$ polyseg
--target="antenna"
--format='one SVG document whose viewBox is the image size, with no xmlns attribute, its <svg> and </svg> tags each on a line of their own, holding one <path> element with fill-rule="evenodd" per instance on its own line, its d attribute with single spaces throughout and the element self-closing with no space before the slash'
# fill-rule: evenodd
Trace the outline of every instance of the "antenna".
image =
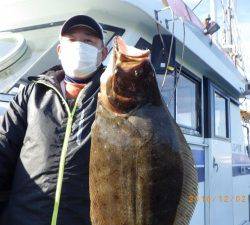
<svg viewBox="0 0 250 225">
<path fill-rule="evenodd" d="M 210 16 L 211 20 L 217 22 L 217 7 L 216 0 L 210 0 Z M 218 44 L 218 32 L 216 32 L 216 33 L 213 37 L 214 41 Z"/>
<path fill-rule="evenodd" d="M 240 36 L 238 27 L 238 23 L 236 11 L 236 1 L 234 0 L 220 0 L 221 5 L 223 13 L 223 17 L 222 38 L 222 47 L 227 54 L 231 57 L 234 62 L 235 65 L 245 73 L 245 68 L 244 61 L 241 44 L 242 44 Z M 245 77 L 246 79 L 246 73 L 245 75 L 244 73 Z"/>
</svg>

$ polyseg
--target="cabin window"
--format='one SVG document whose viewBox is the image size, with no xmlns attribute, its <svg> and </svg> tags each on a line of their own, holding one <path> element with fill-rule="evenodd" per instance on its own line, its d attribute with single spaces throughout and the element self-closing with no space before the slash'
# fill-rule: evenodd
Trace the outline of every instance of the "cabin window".
<svg viewBox="0 0 250 225">
<path fill-rule="evenodd" d="M 164 84 L 162 88 L 162 84 L 164 79 L 164 75 L 157 75 L 157 79 L 159 90 L 160 88 L 161 94 L 162 96 L 164 101 L 168 107 L 168 109 L 172 116 L 175 117 L 175 89 L 174 91 L 175 85 L 175 76 L 173 75 L 167 75 Z"/>
<path fill-rule="evenodd" d="M 171 114 L 176 120 L 176 121 L 181 127 L 183 132 L 190 135 L 200 136 L 201 134 L 201 100 L 200 95 L 201 97 L 201 86 L 199 81 L 192 77 L 185 74 L 181 74 L 177 82 L 177 75 L 174 73 L 166 76 L 165 85 L 162 88 L 162 83 L 164 79 L 164 75 L 157 75 L 157 80 L 160 91 L 163 98 Z"/>
<path fill-rule="evenodd" d="M 163 99 L 167 106 L 169 111 L 173 117 L 181 127 L 183 132 L 190 135 L 201 136 L 201 83 L 199 79 L 189 71 L 183 68 L 182 72 L 177 82 L 178 67 L 177 70 L 171 73 L 169 72 L 165 78 L 164 86 L 162 86 L 165 74 L 158 74 L 156 75 L 158 86 L 160 90 Z M 151 49 L 152 46 L 149 42 L 142 38 L 140 38 L 136 44 L 135 47 L 142 49 Z"/>
<path fill-rule="evenodd" d="M 147 49 L 151 50 L 151 46 L 152 46 L 149 42 L 142 38 L 140 38 L 136 44 L 135 47 L 141 49 L 146 50 Z"/>
<path fill-rule="evenodd" d="M 104 40 L 105 44 L 110 52 L 113 46 L 113 41 L 112 41 L 114 37 L 118 35 L 121 36 L 124 34 L 125 30 L 125 29 L 112 26 L 106 24 L 102 24 L 101 22 L 102 29 L 103 27 L 104 36 Z"/>
<path fill-rule="evenodd" d="M 236 125 L 231 125 L 230 116 L 229 118 L 230 110 L 230 100 L 227 94 L 217 86 L 209 80 L 205 78 L 204 87 L 204 109 L 205 127 L 207 127 L 208 128 L 204 130 L 206 139 L 207 138 L 212 138 L 227 139 L 231 138 L 231 135 L 233 135 L 233 139 L 235 135 L 236 134 L 231 134 L 231 126 L 235 126 Z"/>
<path fill-rule="evenodd" d="M 249 138 L 250 134 L 250 131 L 248 126 L 247 125 L 243 125 L 243 129 L 244 141 L 244 148 L 246 155 L 248 155 L 250 158 L 250 136 Z"/>
<path fill-rule="evenodd" d="M 164 74 L 158 74 L 156 75 L 158 86 L 159 88 L 164 101 L 168 107 L 169 111 L 174 118 L 175 116 L 175 96 L 174 92 L 175 92 L 174 88 L 175 84 L 175 75 L 174 73 L 172 74 L 168 74 L 165 79 L 165 81 L 163 86 L 162 88 L 162 84 L 164 79 Z M 146 50 L 147 49 L 151 50 L 152 44 L 143 38 L 140 38 L 135 45 L 136 48 L 142 49 Z"/>
<path fill-rule="evenodd" d="M 223 96 L 216 92 L 214 92 L 214 128 L 215 136 L 225 138 L 227 137 L 227 99 L 223 97 Z"/>
<path fill-rule="evenodd" d="M 200 106 L 199 89 L 199 83 L 183 75 L 180 75 L 180 76 L 176 90 L 176 120 L 178 124 L 186 128 L 188 128 L 194 130 L 199 131 L 199 118 L 200 120 L 199 111 L 200 111 L 198 107 Z"/>
</svg>

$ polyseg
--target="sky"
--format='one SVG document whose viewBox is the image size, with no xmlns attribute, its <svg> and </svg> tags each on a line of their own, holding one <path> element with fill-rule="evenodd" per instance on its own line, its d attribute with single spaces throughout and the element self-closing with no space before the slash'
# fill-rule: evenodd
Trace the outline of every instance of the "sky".
<svg viewBox="0 0 250 225">
<path fill-rule="evenodd" d="M 235 0 L 236 6 L 236 14 L 238 21 L 238 27 L 240 36 L 243 55 L 244 62 L 246 70 L 246 74 L 249 80 L 250 80 L 250 0 Z M 210 8 L 210 0 L 203 0 L 201 4 L 194 10 L 195 14 L 203 21 L 207 16 L 209 14 Z M 221 26 L 223 26 L 222 18 L 222 14 L 221 1 L 227 2 L 227 0 L 214 0 L 217 2 L 218 24 Z M 184 1 L 191 9 L 201 0 L 184 0 Z"/>
</svg>

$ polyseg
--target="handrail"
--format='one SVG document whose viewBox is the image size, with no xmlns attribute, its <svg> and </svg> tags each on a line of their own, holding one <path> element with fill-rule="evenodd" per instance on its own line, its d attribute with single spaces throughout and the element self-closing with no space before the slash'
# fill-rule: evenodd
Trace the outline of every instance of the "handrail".
<svg viewBox="0 0 250 225">
<path fill-rule="evenodd" d="M 209 147 L 209 145 L 208 144 L 200 143 L 190 142 L 186 142 L 190 145 L 192 145 L 205 147 Z"/>
</svg>

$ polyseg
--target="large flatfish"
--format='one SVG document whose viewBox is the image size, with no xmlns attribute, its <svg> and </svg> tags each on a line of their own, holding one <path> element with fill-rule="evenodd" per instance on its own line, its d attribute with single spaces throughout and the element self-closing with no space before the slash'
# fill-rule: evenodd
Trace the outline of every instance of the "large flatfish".
<svg viewBox="0 0 250 225">
<path fill-rule="evenodd" d="M 91 146 L 89 180 L 91 207 L 90 212 L 91 220 L 93 225 L 186 225 L 190 222 L 196 203 L 189 198 L 197 195 L 197 175 L 191 151 L 181 131 L 164 104 L 161 97 L 157 84 L 154 70 L 150 61 L 150 51 L 137 49 L 131 46 L 127 46 L 120 36 L 114 39 L 113 54 L 106 70 L 101 78 L 101 90 L 98 97 L 98 103 L 95 120 L 92 127 L 92 141 Z"/>
</svg>

